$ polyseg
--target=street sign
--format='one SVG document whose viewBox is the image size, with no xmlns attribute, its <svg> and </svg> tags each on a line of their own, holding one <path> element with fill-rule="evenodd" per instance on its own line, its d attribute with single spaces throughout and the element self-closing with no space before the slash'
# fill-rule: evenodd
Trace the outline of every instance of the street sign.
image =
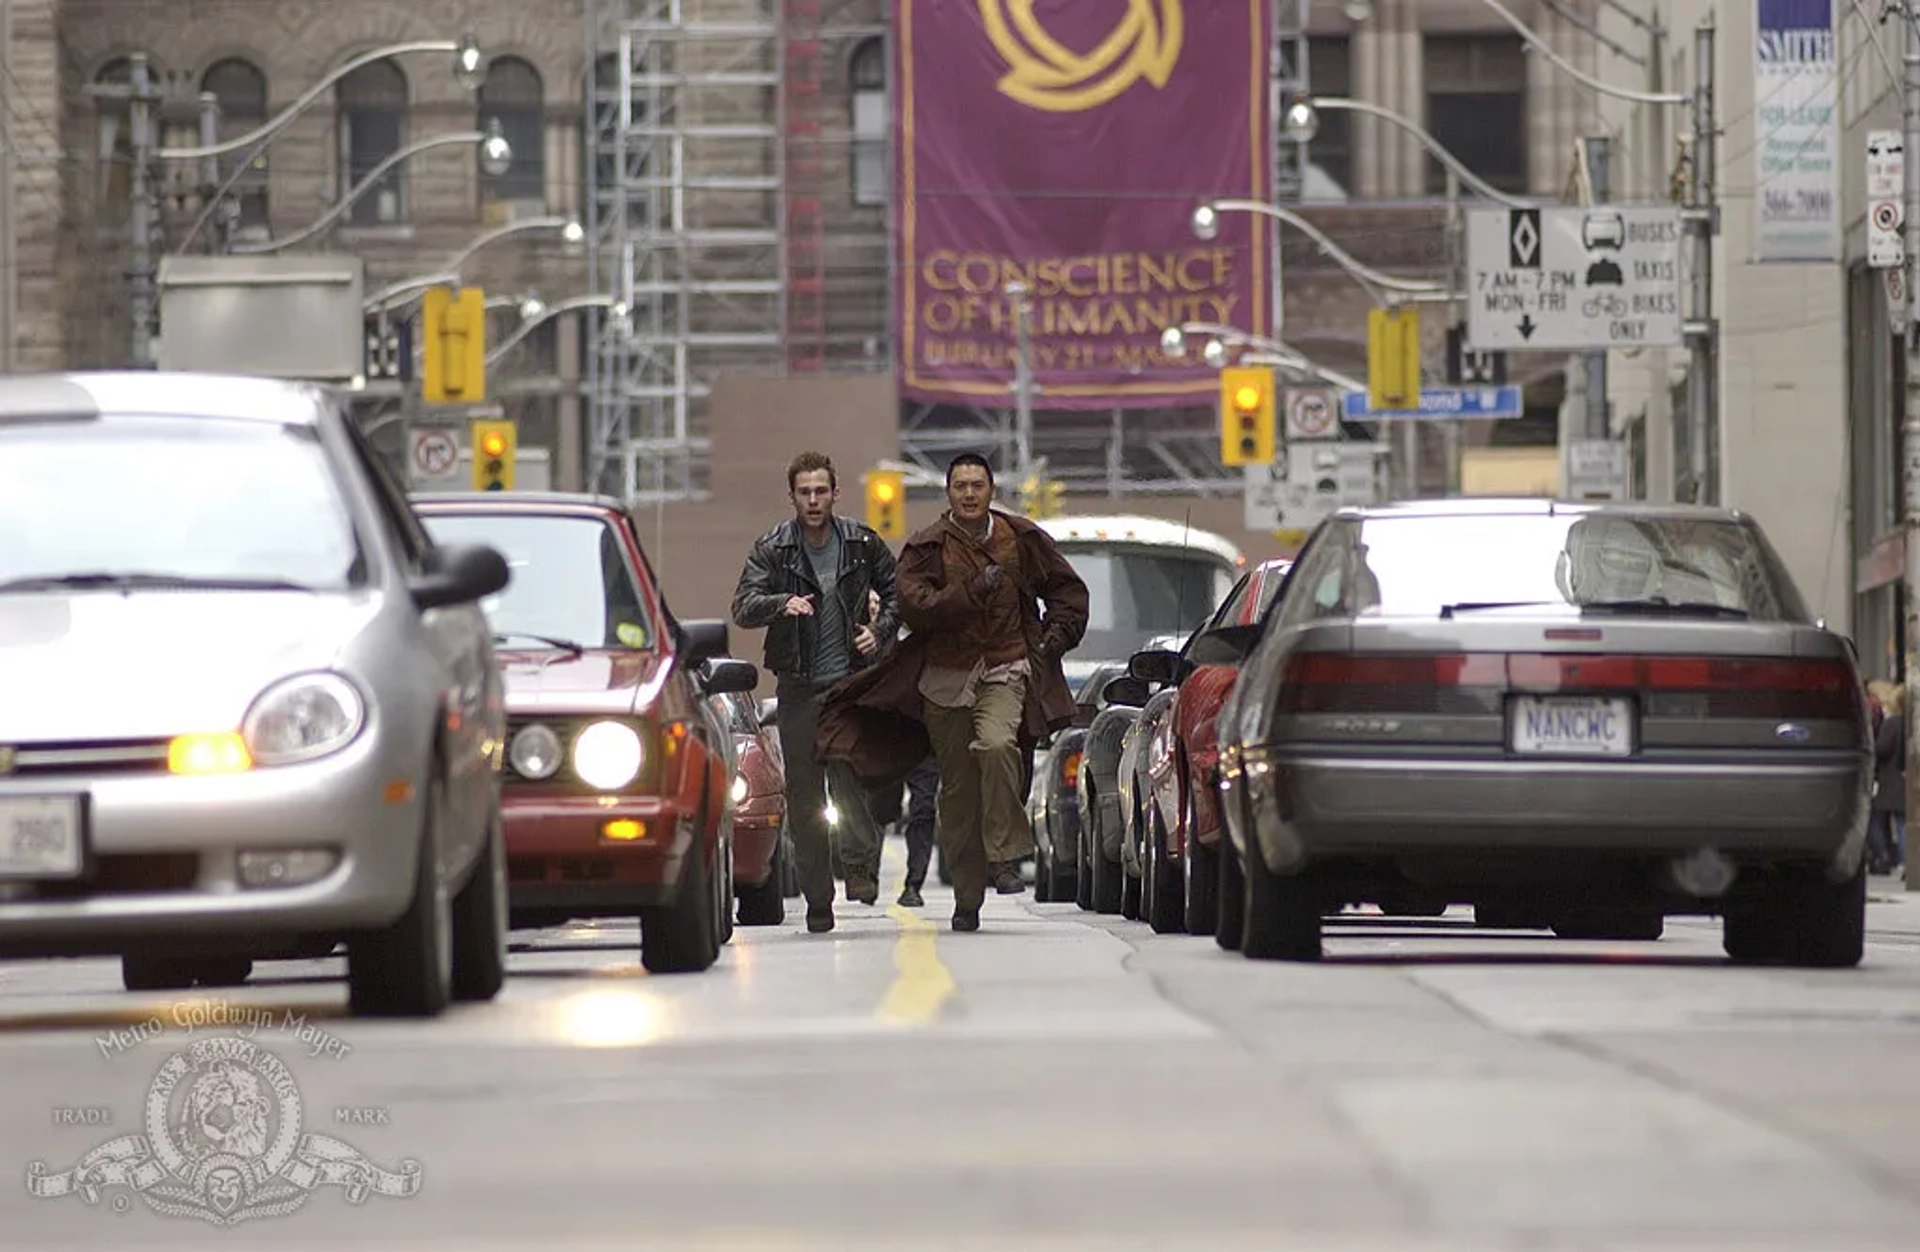
<svg viewBox="0 0 1920 1252">
<path fill-rule="evenodd" d="M 1629 471 L 1627 449 L 1623 442 L 1611 439 L 1571 441 L 1567 446 L 1567 496 L 1572 499 L 1591 500 L 1625 500 L 1629 491 Z"/>
<path fill-rule="evenodd" d="M 1496 351 L 1478 351 L 1468 346 L 1465 325 L 1456 324 L 1447 329 L 1447 365 L 1446 382 L 1451 385 L 1502 386 L 1507 382 L 1506 353 Z"/>
<path fill-rule="evenodd" d="M 1387 452 L 1386 445 L 1350 442 L 1297 444 L 1279 452 L 1271 465 L 1244 466 L 1246 526 L 1249 531 L 1268 532 L 1309 529 L 1341 507 L 1372 504 L 1378 501 L 1377 460 Z"/>
<path fill-rule="evenodd" d="M 433 480 L 448 476 L 459 464 L 459 443 L 451 432 L 442 429 L 423 428 L 413 430 L 410 435 L 410 465 L 415 481 Z"/>
<path fill-rule="evenodd" d="M 1887 269 L 1901 266 L 1906 258 L 1903 238 L 1905 181 L 1903 136 L 1896 130 L 1875 130 L 1868 133 L 1866 158 L 1867 242 L 1868 265 L 1873 268 Z"/>
<path fill-rule="evenodd" d="M 1400 410 L 1374 410 L 1369 407 L 1367 392 L 1350 390 L 1343 395 L 1343 419 L 1352 422 L 1368 422 L 1402 419 L 1433 420 L 1489 419 L 1494 420 L 1515 419 L 1525 415 L 1523 388 L 1511 385 L 1498 387 L 1440 387 L 1422 389 L 1419 408 Z"/>
<path fill-rule="evenodd" d="M 1339 438 L 1339 394 L 1332 389 L 1318 388 L 1314 389 L 1291 389 L 1286 392 L 1286 418 L 1285 437 L 1287 441 Z"/>
<path fill-rule="evenodd" d="M 1613 347 L 1673 347 L 1683 344 L 1680 251 L 1682 228 L 1679 208 L 1600 205 L 1588 207 L 1486 208 L 1468 211 L 1469 308 L 1467 341 L 1477 350 L 1577 351 Z"/>
</svg>

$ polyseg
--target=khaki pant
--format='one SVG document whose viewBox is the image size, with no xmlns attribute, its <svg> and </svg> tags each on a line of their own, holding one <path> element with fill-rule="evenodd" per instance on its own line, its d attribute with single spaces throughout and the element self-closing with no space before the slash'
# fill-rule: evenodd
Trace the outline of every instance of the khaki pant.
<svg viewBox="0 0 1920 1252">
<path fill-rule="evenodd" d="M 939 766 L 938 835 L 953 881 L 957 909 L 976 910 L 984 903 L 988 862 L 1014 862 L 1034 853 L 1025 800 L 1026 771 L 1017 737 L 1024 710 L 1024 680 L 981 684 L 972 707 L 946 708 L 929 703 L 926 707 L 926 724 Z"/>
</svg>

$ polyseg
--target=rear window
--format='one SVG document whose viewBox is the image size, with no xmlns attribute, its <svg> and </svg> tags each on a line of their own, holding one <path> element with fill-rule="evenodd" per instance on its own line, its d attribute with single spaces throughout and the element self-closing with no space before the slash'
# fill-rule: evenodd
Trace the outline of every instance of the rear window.
<svg viewBox="0 0 1920 1252">
<path fill-rule="evenodd" d="M 1756 526 L 1734 519 L 1572 514 L 1377 518 L 1331 525 L 1304 556 L 1280 612 L 1289 620 L 1344 615 L 1435 618 L 1447 606 L 1480 605 L 1480 611 L 1538 611 L 1622 602 L 1712 605 L 1738 611 L 1758 621 L 1809 621 L 1807 611 L 1777 555 Z"/>
</svg>

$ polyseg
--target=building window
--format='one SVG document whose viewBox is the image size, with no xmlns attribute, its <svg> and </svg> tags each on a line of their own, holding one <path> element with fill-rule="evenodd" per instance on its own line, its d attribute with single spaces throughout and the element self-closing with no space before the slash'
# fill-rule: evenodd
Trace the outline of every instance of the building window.
<svg viewBox="0 0 1920 1252">
<path fill-rule="evenodd" d="M 1502 191 L 1523 194 L 1528 190 L 1526 60 L 1523 42 L 1515 35 L 1438 35 L 1425 38 L 1428 129 L 1438 142 L 1478 176 Z M 1428 159 L 1427 190 L 1432 195 L 1445 194 L 1448 170 L 1437 159 Z"/>
<path fill-rule="evenodd" d="M 342 80 L 338 86 L 340 197 L 358 189 L 359 195 L 345 216 L 350 225 L 365 226 L 397 224 L 407 219 L 405 162 L 392 166 L 372 187 L 362 187 L 374 169 L 403 149 L 408 123 L 408 91 L 404 73 L 390 61 L 383 60 L 363 66 Z"/>
<path fill-rule="evenodd" d="M 585 89 L 584 168 L 592 174 L 586 196 L 592 221 L 604 225 L 614 223 L 624 211 L 628 228 L 642 227 L 648 219 L 647 206 L 651 191 L 645 184 L 653 169 L 650 157 L 652 138 L 637 134 L 629 135 L 625 145 L 621 144 L 623 83 L 618 54 L 603 54 L 596 59 Z M 632 100 L 632 123 L 637 126 L 645 123 L 644 100 Z"/>
<path fill-rule="evenodd" d="M 251 63 L 241 59 L 225 59 L 208 68 L 201 81 L 201 90 L 215 96 L 219 106 L 219 137 L 224 143 L 256 130 L 267 121 L 268 90 L 264 73 Z M 267 149 L 255 153 L 230 193 L 239 208 L 237 226 L 243 230 L 259 230 L 267 227 L 269 172 Z M 231 160 L 246 156 L 244 150 Z"/>
<path fill-rule="evenodd" d="M 889 201 L 888 142 L 889 119 L 886 55 L 884 40 L 875 36 L 864 41 L 854 50 L 849 71 L 852 117 L 852 198 L 855 205 L 872 206 L 885 205 Z"/>
<path fill-rule="evenodd" d="M 1318 125 L 1315 137 L 1308 146 L 1308 159 L 1335 187 L 1317 189 L 1334 195 L 1315 195 L 1316 188 L 1309 184 L 1308 198 L 1345 199 L 1352 191 L 1352 113 L 1346 110 L 1322 109 L 1317 112 Z M 1308 75 L 1312 94 L 1318 97 L 1352 97 L 1350 41 L 1346 37 L 1310 38 L 1308 49 Z"/>
<path fill-rule="evenodd" d="M 523 208 L 530 214 L 542 214 L 546 210 L 543 87 L 541 77 L 531 64 L 520 58 L 502 57 L 492 61 L 479 94 L 478 109 L 480 130 L 497 121 L 511 149 L 511 164 L 507 172 L 496 176 L 480 171 L 482 214 L 489 221 L 507 221 Z"/>
<path fill-rule="evenodd" d="M 108 97 L 95 97 L 98 134 L 98 175 L 97 190 L 98 202 L 103 209 L 111 210 L 129 203 L 133 154 L 129 103 L 125 100 Z M 130 62 L 123 57 L 110 62 L 99 71 L 94 82 L 101 85 L 123 85 L 130 82 Z"/>
</svg>

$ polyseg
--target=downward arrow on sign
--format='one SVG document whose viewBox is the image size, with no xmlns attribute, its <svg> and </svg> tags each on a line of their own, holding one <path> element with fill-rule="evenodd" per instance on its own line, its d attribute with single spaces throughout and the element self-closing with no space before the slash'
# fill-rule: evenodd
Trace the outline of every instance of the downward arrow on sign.
<svg viewBox="0 0 1920 1252">
<path fill-rule="evenodd" d="M 1524 340 L 1530 340 L 1531 336 L 1537 328 L 1537 324 L 1532 321 L 1530 314 L 1524 314 L 1517 328 Z"/>
</svg>

